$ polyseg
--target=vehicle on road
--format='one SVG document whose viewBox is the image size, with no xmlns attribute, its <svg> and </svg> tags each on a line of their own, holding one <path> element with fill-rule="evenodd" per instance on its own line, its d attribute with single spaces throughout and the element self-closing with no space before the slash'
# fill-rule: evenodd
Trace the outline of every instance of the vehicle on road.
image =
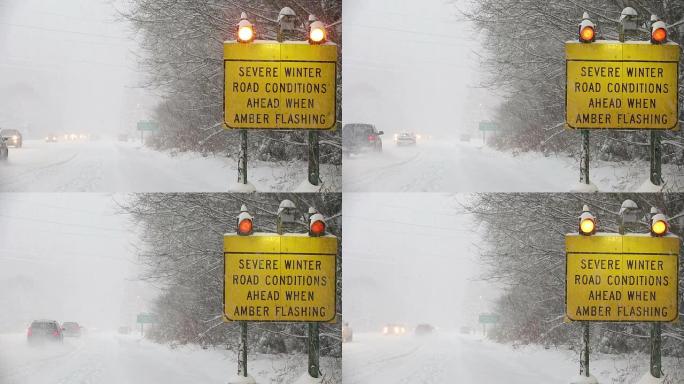
<svg viewBox="0 0 684 384">
<path fill-rule="evenodd" d="M 64 322 L 62 325 L 62 329 L 64 337 L 80 337 L 82 333 L 80 325 L 76 322 Z"/>
<path fill-rule="evenodd" d="M 21 134 L 18 130 L 14 129 L 2 129 L 0 132 L 0 137 L 4 138 L 8 146 L 12 146 L 16 148 L 21 148 L 23 144 L 23 138 Z"/>
<path fill-rule="evenodd" d="M 342 339 L 343 343 L 346 342 L 352 342 L 353 340 L 353 331 L 351 327 L 349 326 L 348 322 L 344 322 L 342 328 Z"/>
<path fill-rule="evenodd" d="M 414 331 L 416 336 L 423 336 L 427 335 L 432 334 L 435 329 L 433 325 L 427 324 L 418 324 L 415 329 Z"/>
<path fill-rule="evenodd" d="M 32 345 L 50 342 L 63 343 L 63 335 L 62 330 L 58 322 L 54 320 L 36 320 L 32 322 L 27 331 L 27 342 Z"/>
<path fill-rule="evenodd" d="M 416 134 L 408 132 L 404 132 L 399 134 L 398 134 L 395 140 L 397 146 L 415 146 L 417 143 L 417 138 Z"/>
<path fill-rule="evenodd" d="M 0 137 L 0 161 L 6 161 L 8 160 L 9 150 L 6 144 L 6 140 L 4 138 Z"/>
<path fill-rule="evenodd" d="M 356 154 L 364 152 L 382 152 L 382 141 L 381 136 L 385 133 L 382 131 L 378 131 L 374 125 L 362 123 L 350 123 L 344 125 L 342 130 L 343 140 L 343 152 L 346 154 Z"/>
<path fill-rule="evenodd" d="M 45 142 L 50 143 L 54 143 L 58 141 L 57 135 L 50 133 L 52 134 L 48 134 L 45 139 Z"/>
<path fill-rule="evenodd" d="M 383 335 L 394 335 L 398 336 L 403 335 L 406 333 L 406 326 L 399 324 L 388 324 L 384 326 L 382 331 Z"/>
</svg>

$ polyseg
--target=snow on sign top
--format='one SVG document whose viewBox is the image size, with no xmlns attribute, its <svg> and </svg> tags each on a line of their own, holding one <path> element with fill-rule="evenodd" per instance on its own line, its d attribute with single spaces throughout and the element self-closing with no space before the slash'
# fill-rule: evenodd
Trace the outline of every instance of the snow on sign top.
<svg viewBox="0 0 684 384">
<path fill-rule="evenodd" d="M 632 42 L 599 41 L 592 43 L 567 42 L 565 46 L 566 50 L 566 126 L 572 129 L 644 129 L 677 130 L 679 126 L 678 81 L 680 50 L 679 45 L 672 43 L 657 45 L 646 42 Z"/>
<path fill-rule="evenodd" d="M 303 42 L 277 42 L 260 40 L 250 43 L 241 43 L 234 41 L 224 42 L 224 69 L 225 73 L 224 112 L 224 126 L 229 129 L 293 129 L 330 130 L 336 127 L 337 85 L 337 46 L 332 43 L 313 45 Z"/>
</svg>

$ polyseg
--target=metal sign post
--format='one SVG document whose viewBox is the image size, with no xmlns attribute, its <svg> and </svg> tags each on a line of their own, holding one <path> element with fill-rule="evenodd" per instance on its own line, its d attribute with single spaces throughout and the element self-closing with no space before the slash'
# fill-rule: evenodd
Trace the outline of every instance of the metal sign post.
<svg viewBox="0 0 684 384">
<path fill-rule="evenodd" d="M 650 131 L 650 180 L 653 185 L 660 186 L 662 183 L 662 155 L 661 132 L 657 131 Z"/>
<path fill-rule="evenodd" d="M 248 348 L 248 344 L 247 323 L 248 322 L 244 321 L 239 322 L 240 326 L 240 340 L 238 360 L 238 375 L 244 377 L 248 377 L 247 356 Z"/>
<path fill-rule="evenodd" d="M 582 141 L 581 145 L 580 164 L 580 183 L 590 185 L 590 173 L 589 169 L 590 159 L 590 144 L 589 131 L 585 129 L 586 130 L 581 130 Z"/>
<path fill-rule="evenodd" d="M 318 378 L 320 374 L 320 345 L 319 322 L 308 323 L 308 372 L 310 376 L 314 378 Z"/>
</svg>

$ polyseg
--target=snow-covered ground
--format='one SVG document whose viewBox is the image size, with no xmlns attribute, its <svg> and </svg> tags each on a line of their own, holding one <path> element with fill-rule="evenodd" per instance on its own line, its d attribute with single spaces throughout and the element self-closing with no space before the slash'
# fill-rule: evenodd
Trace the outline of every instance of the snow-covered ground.
<svg viewBox="0 0 684 384">
<path fill-rule="evenodd" d="M 181 346 L 173 349 L 132 336 L 103 333 L 92 333 L 79 338 L 66 338 L 63 345 L 29 347 L 23 334 L 0 334 L 0 384 L 146 384 L 159 383 L 168 384 L 211 383 L 224 384 L 237 372 L 236 356 L 231 352 L 208 349 L 204 350 L 196 346 Z M 258 384 L 277 384 L 292 383 L 306 372 L 307 355 L 274 356 L 249 354 L 248 369 Z M 341 366 L 338 359 L 321 358 L 321 369 L 326 376 L 323 383 L 339 383 Z"/>
<path fill-rule="evenodd" d="M 26 140 L 22 149 L 10 148 L 9 161 L 5 164 L 0 163 L 0 191 L 7 192 L 225 192 L 237 179 L 237 166 L 235 160 L 223 157 L 204 157 L 196 153 L 182 153 L 174 155 L 168 152 L 160 152 L 144 147 L 137 143 L 106 140 L 93 141 L 46 143 L 40 140 Z M 248 168 L 249 181 L 261 192 L 292 192 L 307 178 L 307 161 L 277 162 L 250 161 Z M 321 165 L 321 178 L 324 182 L 323 191 L 339 191 L 341 187 L 340 167 Z"/>
<path fill-rule="evenodd" d="M 407 336 L 402 337 L 386 336 L 376 333 L 359 333 L 354 335 L 354 341 L 343 345 L 343 384 L 416 384 L 427 383 L 512 384 L 566 384 L 579 372 L 578 354 L 565 350 L 546 349 L 536 346 L 513 347 L 484 340 L 479 336 L 463 335 L 452 333 L 436 333 L 427 337 Z M 633 384 L 648 371 L 649 356 L 611 356 L 594 354 L 590 363 L 591 373 L 603 384 Z M 684 383 L 684 361 L 665 358 L 663 369 L 669 376 L 670 383 L 677 384 Z"/>
<path fill-rule="evenodd" d="M 345 158 L 343 162 L 343 191 L 348 192 L 540 192 L 569 192 L 579 179 L 579 161 L 569 157 L 546 156 L 538 153 L 525 153 L 515 156 L 510 153 L 498 151 L 482 145 L 482 141 L 476 139 L 470 142 L 432 140 L 420 142 L 416 147 L 397 147 L 390 138 L 384 140 L 382 154 L 366 153 Z M 591 163 L 590 178 L 601 192 L 639 191 L 642 184 L 648 180 L 649 166 L 648 160 L 628 163 L 606 162 L 593 159 Z M 666 182 L 666 190 L 677 191 L 684 189 L 684 169 L 669 165 L 663 165 L 663 177 Z"/>
</svg>

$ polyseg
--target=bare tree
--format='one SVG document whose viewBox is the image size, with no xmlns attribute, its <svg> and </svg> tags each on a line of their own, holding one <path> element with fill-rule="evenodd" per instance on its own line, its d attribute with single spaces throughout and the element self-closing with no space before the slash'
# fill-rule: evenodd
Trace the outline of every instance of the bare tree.
<svg viewBox="0 0 684 384">
<path fill-rule="evenodd" d="M 276 39 L 278 13 L 283 6 L 292 6 L 299 18 L 301 39 L 305 41 L 304 23 L 312 13 L 329 26 L 329 38 L 341 46 L 341 0 L 295 0 L 288 2 L 269 0 L 226 1 L 222 0 L 129 0 L 128 11 L 122 15 L 137 29 L 144 53 L 138 60 L 148 76 L 145 86 L 159 91 L 165 97 L 155 112 L 161 131 L 149 142 L 155 147 L 175 150 L 225 153 L 231 157 L 237 157 L 239 147 L 237 133 L 223 130 L 223 41 L 234 39 L 235 27 L 243 10 L 255 24 L 261 39 Z M 263 160 L 288 160 L 306 157 L 306 134 L 293 131 L 253 132 L 250 153 Z M 341 165 L 341 135 L 338 131 L 321 133 L 321 162 Z M 341 54 L 338 63 L 338 123 L 341 119 Z"/>
<path fill-rule="evenodd" d="M 617 232 L 619 208 L 625 199 L 633 199 L 646 213 L 653 206 L 664 210 L 667 215 L 675 217 L 684 213 L 684 194 L 481 194 L 475 196 L 466 206 L 486 227 L 486 244 L 481 253 L 481 259 L 488 269 L 483 278 L 501 286 L 504 292 L 497 304 L 502 323 L 495 329 L 494 337 L 500 340 L 532 343 L 575 345 L 581 338 L 577 335 L 578 327 L 564 322 L 565 306 L 565 255 L 564 234 L 577 232 L 578 217 L 583 205 L 588 204 L 590 208 L 599 218 L 600 230 L 606 232 Z M 605 323 L 596 328 L 602 351 L 623 352 L 646 349 L 649 344 L 643 340 L 650 332 L 644 324 Z M 684 356 L 684 327 L 680 324 L 669 324 L 664 327 L 665 353 L 680 356 Z M 681 236 L 684 231 L 677 220 L 671 220 L 672 232 Z M 684 266 L 680 265 L 680 293 L 684 285 Z M 644 232 L 649 231 L 645 220 L 641 225 Z"/>
<path fill-rule="evenodd" d="M 547 152 L 567 152 L 578 154 L 580 146 L 580 134 L 564 129 L 565 84 L 564 41 L 577 40 L 578 28 L 583 12 L 587 12 L 598 27 L 598 38 L 617 40 L 620 13 L 625 6 L 633 6 L 646 21 L 652 14 L 659 15 L 668 25 L 684 21 L 684 3 L 680 1 L 662 0 L 647 1 L 639 0 L 472 0 L 474 10 L 468 15 L 485 34 L 485 53 L 482 57 L 483 65 L 489 74 L 485 86 L 504 94 L 506 99 L 499 108 L 496 118 L 504 129 L 493 142 L 500 147 L 521 150 L 539 150 Z M 648 157 L 648 134 L 635 132 L 594 131 L 592 144 L 603 159 L 628 160 Z M 664 162 L 684 164 L 684 136 L 678 132 L 667 132 L 664 137 Z M 669 30 L 671 41 L 684 43 L 684 28 L 674 27 Z M 684 97 L 684 74 L 680 74 L 680 97 Z M 679 118 L 684 121 L 684 110 Z"/>
<path fill-rule="evenodd" d="M 255 214 L 255 231 L 275 232 L 278 206 L 282 199 L 290 199 L 303 211 L 313 206 L 328 218 L 328 230 L 337 236 L 341 236 L 341 194 L 333 194 L 138 194 L 120 203 L 123 211 L 131 215 L 142 231 L 142 245 L 139 251 L 140 262 L 146 267 L 141 278 L 161 285 L 163 294 L 156 300 L 156 309 L 160 317 L 160 325 L 149 335 L 160 342 L 197 343 L 205 345 L 225 345 L 230 349 L 236 348 L 238 326 L 231 323 L 225 324 L 222 317 L 223 273 L 223 234 L 235 231 L 235 219 L 243 203 Z M 268 353 L 279 353 L 305 350 L 306 326 L 298 324 L 251 323 L 250 336 L 259 350 Z M 339 324 L 321 324 L 321 348 L 324 355 L 341 356 L 341 328 Z M 341 299 L 341 252 L 337 261 L 338 266 L 336 287 L 337 295 Z M 341 300 L 337 302 L 338 319 L 341 314 Z M 301 221 L 301 231 L 305 232 L 309 226 Z"/>
</svg>

